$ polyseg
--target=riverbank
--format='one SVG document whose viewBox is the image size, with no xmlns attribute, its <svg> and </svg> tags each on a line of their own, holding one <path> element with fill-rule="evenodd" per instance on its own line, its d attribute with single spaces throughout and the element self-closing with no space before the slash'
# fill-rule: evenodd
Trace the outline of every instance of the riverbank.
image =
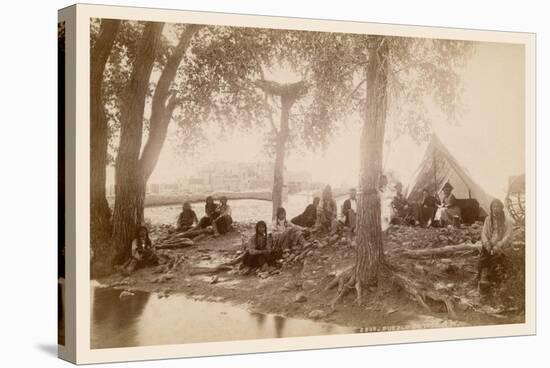
<svg viewBox="0 0 550 368">
<path fill-rule="evenodd" d="M 271 201 L 272 195 L 270 191 L 262 191 L 258 192 L 215 192 L 208 194 L 149 194 L 145 197 L 145 208 L 173 205 L 180 205 L 185 201 L 192 203 L 199 203 L 204 202 L 207 196 L 211 196 L 218 200 L 221 196 L 225 196 L 230 200 L 250 199 L 254 200 Z M 114 196 L 109 196 L 107 199 L 110 206 L 114 206 Z"/>
<path fill-rule="evenodd" d="M 254 200 L 267 201 L 271 202 L 272 198 L 272 191 L 248 191 L 246 192 L 214 192 L 206 194 L 207 193 L 165 194 L 147 194 L 144 205 L 147 208 L 174 205 L 181 205 L 185 200 L 192 204 L 197 203 L 204 203 L 206 197 L 211 196 L 217 200 L 224 195 L 229 200 Z M 347 190 L 339 188 L 335 188 L 333 193 L 335 198 L 347 195 Z M 109 206 L 113 207 L 115 196 L 108 196 L 107 199 Z M 288 194 L 292 196 L 297 194 Z"/>
<path fill-rule="evenodd" d="M 440 295 L 447 295 L 453 306 L 452 314 L 443 303 L 427 298 L 429 311 L 416 300 L 394 280 L 380 280 L 378 287 L 367 296 L 362 306 L 355 306 L 353 294 L 348 296 L 333 309 L 330 304 L 337 291 L 326 288 L 334 279 L 352 265 L 355 257 L 355 245 L 346 234 L 331 238 L 320 235 L 310 235 L 307 247 L 287 254 L 280 269 L 264 269 L 255 275 L 247 276 L 240 275 L 236 266 L 222 272 L 208 273 L 216 266 L 234 259 L 242 252 L 243 244 L 253 233 L 253 223 L 238 223 L 233 232 L 217 238 L 207 237 L 184 249 L 158 250 L 164 263 L 157 267 L 139 270 L 129 277 L 115 275 L 99 280 L 101 284 L 121 290 L 155 292 L 161 298 L 181 293 L 193 299 L 229 303 L 258 312 L 275 314 L 289 317 L 310 319 L 372 331 L 388 329 L 405 329 L 519 323 L 524 317 L 518 302 L 504 305 L 501 300 L 491 302 L 483 301 L 472 284 L 476 269 L 478 256 L 475 244 L 479 239 L 480 225 L 459 229 L 427 229 L 400 227 L 391 227 L 385 239 L 385 253 L 388 261 L 399 266 L 411 281 L 415 278 L 432 287 Z M 424 257 L 420 251 L 444 250 L 456 244 L 470 244 L 451 256 L 445 253 Z M 173 229 L 168 226 L 156 226 L 151 233 L 154 241 Z M 521 247 L 521 241 L 515 241 L 515 247 Z"/>
</svg>

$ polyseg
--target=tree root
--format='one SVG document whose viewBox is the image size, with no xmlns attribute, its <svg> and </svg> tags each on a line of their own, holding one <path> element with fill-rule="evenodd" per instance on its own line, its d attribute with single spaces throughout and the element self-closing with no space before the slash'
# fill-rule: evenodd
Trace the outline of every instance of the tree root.
<svg viewBox="0 0 550 368">
<path fill-rule="evenodd" d="M 433 312 L 432 308 L 429 304 L 440 303 L 444 305 L 450 319 L 456 319 L 455 304 L 454 297 L 442 294 L 408 278 L 404 272 L 384 261 L 381 265 L 380 271 L 385 276 L 379 276 L 380 279 L 385 279 L 392 280 L 393 285 L 397 285 L 408 294 L 408 295 L 428 312 Z M 328 284 L 325 290 L 329 290 L 338 285 L 336 295 L 331 302 L 331 308 L 335 309 L 337 303 L 341 301 L 350 291 L 355 290 L 356 294 L 355 304 L 361 307 L 364 297 L 365 287 L 360 280 L 356 279 L 354 266 L 343 272 Z"/>
<path fill-rule="evenodd" d="M 325 287 L 324 291 L 332 290 L 335 286 L 339 286 L 338 290 L 342 287 L 345 282 L 350 276 L 353 270 L 352 266 L 344 271 L 333 280 Z"/>
<path fill-rule="evenodd" d="M 226 262 L 219 265 L 218 267 L 228 266 L 232 266 L 239 263 L 243 260 L 246 255 L 246 252 L 243 252 L 238 256 L 229 261 Z"/>
<path fill-rule="evenodd" d="M 393 270 L 392 275 L 392 281 L 399 286 L 406 292 L 428 312 L 432 312 L 432 308 L 428 305 L 427 301 L 444 303 L 447 312 L 450 319 L 456 319 L 456 315 L 453 298 L 449 296 L 443 295 L 435 291 L 428 290 L 424 287 L 415 282 L 404 275 Z"/>
<path fill-rule="evenodd" d="M 360 282 L 357 282 L 354 271 L 354 267 L 350 267 L 344 271 L 327 285 L 327 287 L 323 290 L 327 291 L 332 289 L 337 286 L 338 286 L 336 294 L 330 305 L 333 310 L 335 309 L 337 303 L 341 301 L 349 292 L 355 289 L 357 296 L 354 303 L 360 306 L 362 302 L 362 286 Z"/>
<path fill-rule="evenodd" d="M 223 264 L 215 267 L 196 267 L 192 269 L 189 273 L 189 275 L 194 276 L 192 275 L 207 274 L 215 274 L 231 270 L 233 268 L 231 267 Z"/>
<path fill-rule="evenodd" d="M 418 250 L 405 249 L 401 248 L 393 252 L 395 253 L 409 258 L 424 258 L 434 256 L 442 256 L 452 254 L 459 252 L 480 251 L 482 245 L 474 244 L 459 244 L 457 245 L 444 246 L 442 247 L 436 248 L 416 249 Z"/>
</svg>

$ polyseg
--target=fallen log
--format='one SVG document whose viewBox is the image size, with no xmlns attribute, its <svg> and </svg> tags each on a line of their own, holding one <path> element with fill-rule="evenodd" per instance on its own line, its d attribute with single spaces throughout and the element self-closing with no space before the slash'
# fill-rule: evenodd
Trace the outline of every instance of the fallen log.
<svg viewBox="0 0 550 368">
<path fill-rule="evenodd" d="M 189 275 L 194 276 L 192 275 L 207 274 L 213 274 L 232 270 L 232 267 L 223 264 L 213 267 L 195 267 L 190 270 Z"/>
<path fill-rule="evenodd" d="M 207 228 L 203 229 L 192 229 L 182 233 L 179 233 L 179 237 L 180 236 L 187 238 L 192 239 L 200 235 L 205 234 L 211 235 L 214 234 L 214 230 L 211 228 Z"/>
<path fill-rule="evenodd" d="M 457 245 L 452 245 L 435 248 L 415 249 L 416 250 L 406 249 L 399 249 L 393 252 L 411 258 L 423 258 L 435 256 L 443 256 L 459 252 L 476 251 L 480 252 L 481 248 L 481 244 L 459 244 Z"/>
<path fill-rule="evenodd" d="M 159 249 L 177 249 L 186 248 L 194 245 L 195 244 L 191 239 L 185 238 L 181 238 L 183 239 L 175 239 L 164 242 L 156 246 Z"/>
</svg>

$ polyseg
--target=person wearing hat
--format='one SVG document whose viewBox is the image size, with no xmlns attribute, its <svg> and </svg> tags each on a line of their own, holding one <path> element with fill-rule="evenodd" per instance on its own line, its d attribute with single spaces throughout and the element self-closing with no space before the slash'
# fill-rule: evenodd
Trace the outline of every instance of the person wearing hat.
<svg viewBox="0 0 550 368">
<path fill-rule="evenodd" d="M 437 208 L 437 200 L 435 196 L 430 194 L 429 188 L 424 188 L 422 192 L 422 206 L 420 209 L 419 219 L 422 226 L 430 227 L 434 218 L 435 213 Z"/>
<path fill-rule="evenodd" d="M 345 200 L 342 206 L 342 210 L 341 210 L 344 221 L 344 225 L 350 228 L 352 232 L 355 230 L 356 223 L 357 205 L 357 200 L 356 198 L 357 194 L 357 190 L 353 187 L 349 192 L 349 198 Z"/>
<path fill-rule="evenodd" d="M 391 203 L 392 211 L 392 222 L 407 222 L 410 217 L 411 213 L 409 204 L 402 192 L 403 186 L 401 182 L 397 182 L 394 187 L 396 192 L 393 198 Z"/>
<path fill-rule="evenodd" d="M 220 205 L 218 208 L 219 212 L 219 216 L 213 221 L 214 228 L 216 235 L 220 234 L 224 234 L 230 231 L 232 222 L 232 216 L 231 218 L 232 212 L 231 207 L 227 203 L 228 199 L 224 195 L 220 199 Z"/>
<path fill-rule="evenodd" d="M 457 203 L 457 198 L 451 193 L 454 188 L 448 181 L 441 190 L 442 194 L 440 199 L 441 203 L 436 210 L 435 219 L 440 225 L 445 226 L 451 224 L 456 224 L 455 220 L 457 219 L 460 220 L 461 214 L 461 210 Z"/>
</svg>

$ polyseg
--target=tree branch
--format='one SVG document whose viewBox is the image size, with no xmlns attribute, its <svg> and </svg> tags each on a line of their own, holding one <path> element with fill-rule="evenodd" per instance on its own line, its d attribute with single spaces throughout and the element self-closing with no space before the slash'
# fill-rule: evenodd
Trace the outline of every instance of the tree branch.
<svg viewBox="0 0 550 368">
<path fill-rule="evenodd" d="M 351 94 L 350 92 L 346 98 L 346 100 L 347 100 L 353 96 L 358 90 L 367 80 L 366 78 L 356 85 L 356 87 L 352 90 Z"/>
</svg>

